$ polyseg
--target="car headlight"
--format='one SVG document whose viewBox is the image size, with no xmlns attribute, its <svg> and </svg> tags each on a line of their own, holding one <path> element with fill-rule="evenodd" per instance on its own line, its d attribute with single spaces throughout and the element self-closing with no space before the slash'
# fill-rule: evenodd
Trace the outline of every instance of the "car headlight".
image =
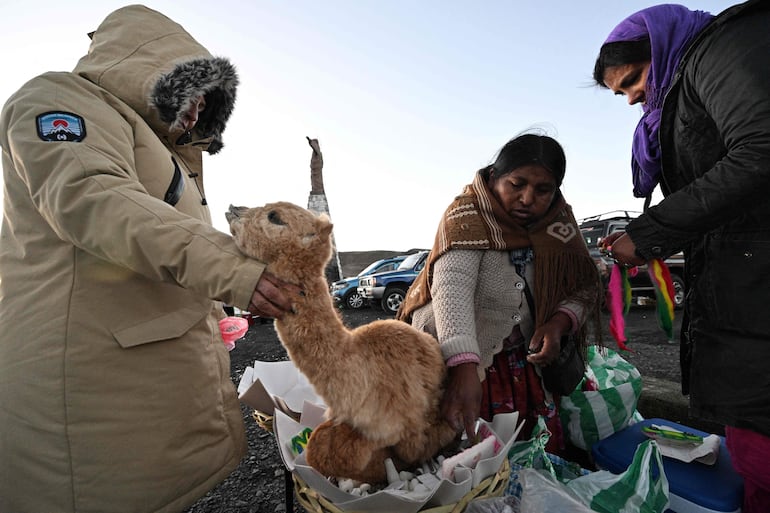
<svg viewBox="0 0 770 513">
<path fill-rule="evenodd" d="M 343 283 L 334 283 L 331 288 L 332 292 L 344 289 L 346 285 Z"/>
</svg>

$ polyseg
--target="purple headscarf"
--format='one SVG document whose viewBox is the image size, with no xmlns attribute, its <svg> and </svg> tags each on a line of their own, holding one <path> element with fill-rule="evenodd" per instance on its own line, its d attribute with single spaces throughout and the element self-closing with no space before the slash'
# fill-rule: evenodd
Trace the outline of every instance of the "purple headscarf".
<svg viewBox="0 0 770 513">
<path fill-rule="evenodd" d="M 710 13 L 703 11 L 692 11 L 682 5 L 664 4 L 645 9 L 631 15 L 614 28 L 605 42 L 633 41 L 649 38 L 651 47 L 651 63 L 646 86 L 646 100 L 642 107 L 643 115 L 634 132 L 632 151 L 632 171 L 634 188 L 633 192 L 635 197 L 646 197 L 651 193 L 659 182 L 661 170 L 661 159 L 658 135 L 663 100 L 682 56 L 691 42 L 714 17 Z"/>
</svg>

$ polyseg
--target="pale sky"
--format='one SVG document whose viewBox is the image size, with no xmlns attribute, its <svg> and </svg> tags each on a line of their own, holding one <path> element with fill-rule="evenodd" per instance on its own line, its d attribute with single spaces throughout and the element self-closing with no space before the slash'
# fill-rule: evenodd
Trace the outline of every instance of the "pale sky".
<svg viewBox="0 0 770 513">
<path fill-rule="evenodd" d="M 644 202 L 631 196 L 630 137 L 642 111 L 592 84 L 591 73 L 596 55 L 607 34 L 622 18 L 657 2 L 634 0 L 532 1 L 410 0 L 246 0 L 232 1 L 163 0 L 144 3 L 180 23 L 215 55 L 228 57 L 237 67 L 241 80 L 236 107 L 224 135 L 225 147 L 220 154 L 205 158 L 205 187 L 215 226 L 228 232 L 224 214 L 229 204 L 255 206 L 274 201 L 289 201 L 307 208 L 310 189 L 310 149 L 305 136 L 319 139 L 324 158 L 324 180 L 338 251 L 401 250 L 431 246 L 438 221 L 447 205 L 509 138 L 531 127 L 546 128 L 566 149 L 567 171 L 562 190 L 578 218 L 618 209 L 640 211 Z M 95 29 L 107 14 L 127 2 L 74 0 L 68 2 L 0 0 L 0 46 L 6 71 L 0 84 L 0 104 L 31 77 L 44 72 L 71 70 L 88 48 L 87 33 Z M 718 14 L 734 2 L 711 0 L 682 1 L 685 6 Z"/>
</svg>

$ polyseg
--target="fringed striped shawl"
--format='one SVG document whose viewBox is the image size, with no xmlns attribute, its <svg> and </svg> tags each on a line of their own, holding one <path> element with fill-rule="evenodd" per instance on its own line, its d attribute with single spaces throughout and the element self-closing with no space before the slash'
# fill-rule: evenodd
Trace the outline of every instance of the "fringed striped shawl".
<svg viewBox="0 0 770 513">
<path fill-rule="evenodd" d="M 595 330 L 600 328 L 599 308 L 603 291 L 596 266 L 588 251 L 570 207 L 559 191 L 545 216 L 532 226 L 524 227 L 506 212 L 493 195 L 480 171 L 471 184 L 465 186 L 463 191 L 446 210 L 440 224 L 426 265 L 410 288 L 396 317 L 410 323 L 413 311 L 431 301 L 430 287 L 432 282 L 433 265 L 438 258 L 451 249 L 508 250 L 532 247 L 535 256 L 533 291 L 536 314 L 535 325 L 540 326 L 556 312 L 560 303 L 568 299 L 584 304 L 587 312 L 594 314 Z M 585 326 L 580 329 L 579 345 L 584 346 L 586 333 Z M 458 301 L 472 301 L 472 298 L 457 298 Z"/>
</svg>

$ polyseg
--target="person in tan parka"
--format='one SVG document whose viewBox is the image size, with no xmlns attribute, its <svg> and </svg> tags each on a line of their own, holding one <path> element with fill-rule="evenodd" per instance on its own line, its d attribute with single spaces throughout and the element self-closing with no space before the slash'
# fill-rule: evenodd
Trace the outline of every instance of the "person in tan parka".
<svg viewBox="0 0 770 513">
<path fill-rule="evenodd" d="M 230 360 L 218 328 L 223 302 L 267 317 L 280 317 L 291 309 L 290 299 L 299 289 L 264 273 L 264 264 L 241 255 L 230 235 L 212 228 L 202 182 L 202 150 L 214 154 L 222 147 L 221 136 L 234 105 L 238 74 L 227 59 L 214 57 L 175 22 L 147 7 L 133 5 L 112 12 L 92 35 L 91 47 L 72 72 L 46 73 L 29 81 L 5 103 L 0 120 L 0 141 L 4 178 L 4 209 L 0 245 L 0 511 L 9 513 L 72 512 L 170 512 L 183 510 L 226 477 L 238 464 L 246 449 L 243 420 L 230 372 Z"/>
</svg>

